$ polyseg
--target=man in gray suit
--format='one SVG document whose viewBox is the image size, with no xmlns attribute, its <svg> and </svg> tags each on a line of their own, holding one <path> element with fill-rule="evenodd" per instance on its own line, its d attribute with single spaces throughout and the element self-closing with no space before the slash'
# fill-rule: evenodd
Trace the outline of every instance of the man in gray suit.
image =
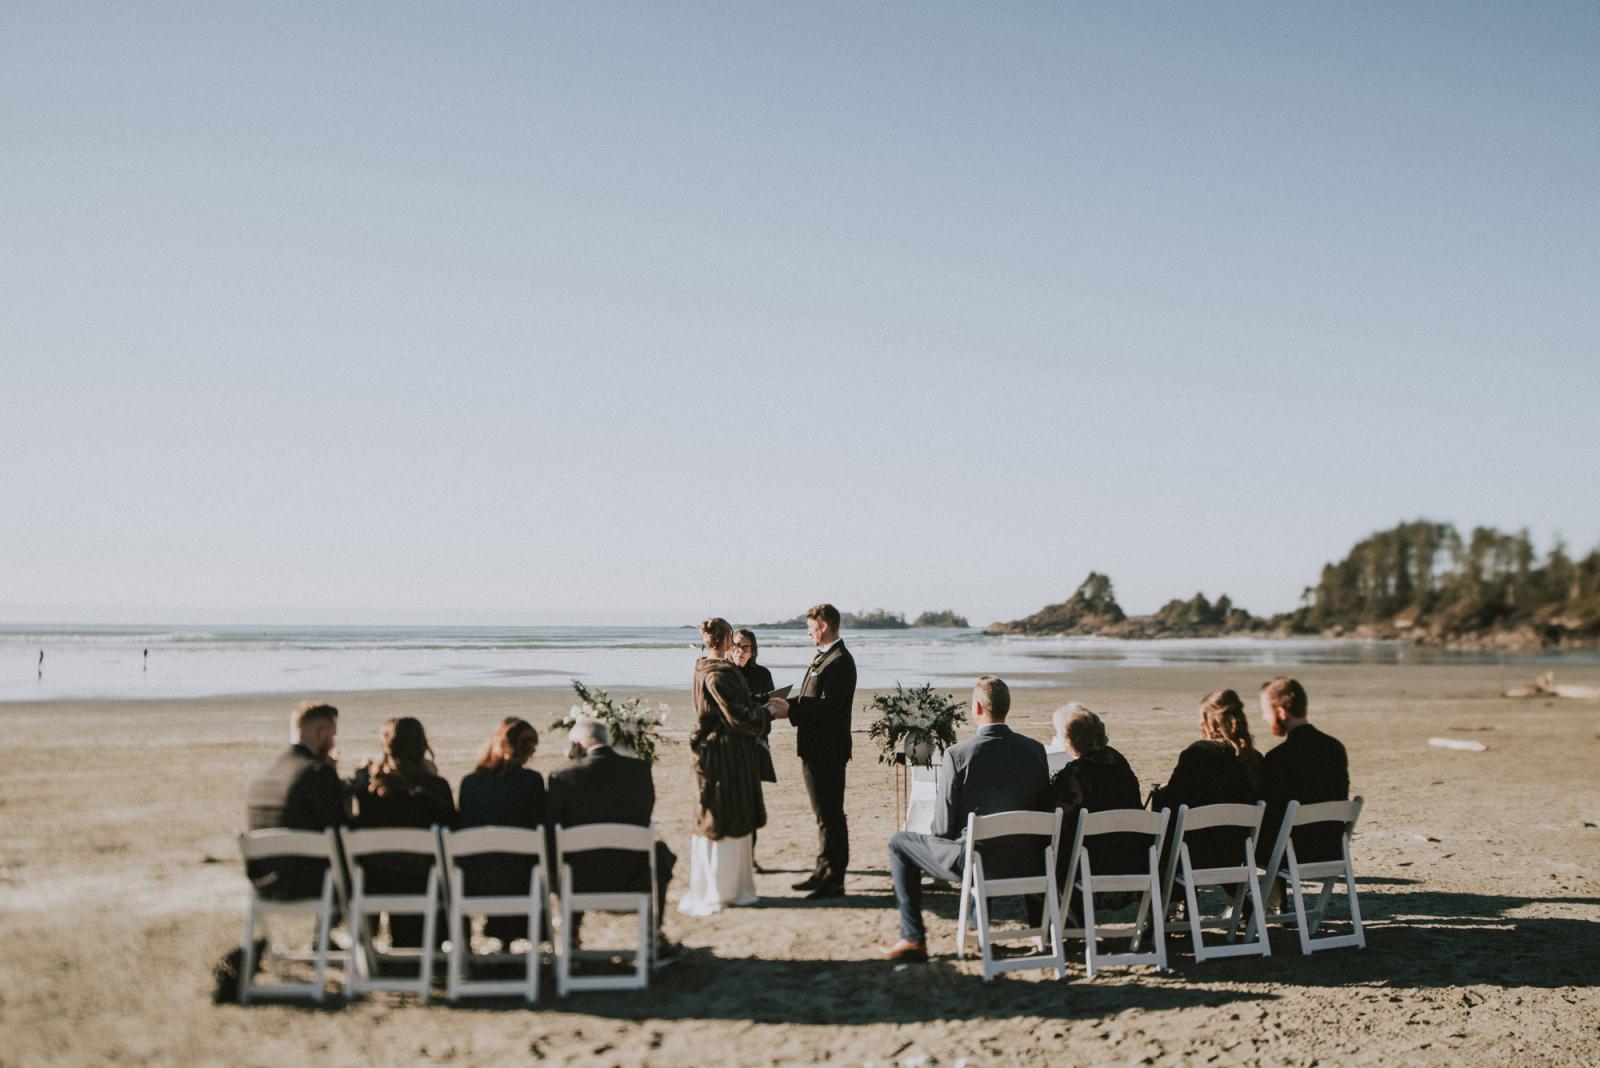
<svg viewBox="0 0 1600 1068">
<path fill-rule="evenodd" d="M 941 805 L 936 813 L 933 834 L 898 832 L 889 841 L 889 860 L 900 917 L 900 939 L 876 948 L 881 958 L 898 961 L 926 961 L 927 955 L 921 907 L 921 875 L 959 884 L 965 857 L 965 831 L 969 814 L 987 815 L 1007 811 L 1048 809 L 1049 767 L 1043 744 L 1014 732 L 1004 723 L 1010 706 L 1009 689 L 1000 678 L 985 675 L 975 683 L 971 715 L 978 729 L 975 736 L 946 750 L 940 771 Z M 1035 871 L 1042 863 L 1042 848 L 1035 838 L 987 841 L 982 848 L 986 874 L 1003 877 Z"/>
</svg>

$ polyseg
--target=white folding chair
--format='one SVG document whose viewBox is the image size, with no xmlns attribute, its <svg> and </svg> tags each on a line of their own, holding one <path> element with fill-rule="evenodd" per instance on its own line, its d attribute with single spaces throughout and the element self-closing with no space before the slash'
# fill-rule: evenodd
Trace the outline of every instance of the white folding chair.
<svg viewBox="0 0 1600 1068">
<path fill-rule="evenodd" d="M 1236 942 L 1243 914 L 1243 904 L 1247 894 L 1257 915 L 1262 911 L 1263 899 L 1255 861 L 1255 845 L 1266 803 L 1250 804 L 1216 804 L 1197 807 L 1180 806 L 1173 822 L 1163 884 L 1164 917 L 1170 917 L 1176 903 L 1172 892 L 1175 881 L 1183 886 L 1196 961 L 1249 955 L 1270 956 L 1270 943 L 1263 928 L 1253 941 Z M 1245 832 L 1239 864 L 1195 869 L 1187 839 L 1190 833 L 1231 827 Z M 1205 917 L 1199 904 L 1199 889 L 1212 886 L 1231 888 L 1228 909 L 1219 917 Z M 1204 928 L 1225 930 L 1226 945 L 1207 945 L 1202 938 Z"/>
<path fill-rule="evenodd" d="M 346 995 L 354 996 L 371 991 L 414 992 L 426 1003 L 429 996 L 436 952 L 436 929 L 441 877 L 437 857 L 437 826 L 429 829 L 411 828 L 341 828 L 341 838 L 350 868 L 352 883 L 348 917 L 355 965 L 346 969 Z M 402 893 L 370 893 L 361 859 L 380 854 L 424 855 L 429 861 L 424 892 Z M 415 950 L 394 949 L 381 953 L 374 946 L 367 918 L 378 914 L 423 916 L 422 946 Z M 378 965 L 397 961 L 416 961 L 419 970 L 416 978 L 378 976 Z"/>
<path fill-rule="evenodd" d="M 1087 975 L 1094 977 L 1102 965 L 1153 965 L 1162 970 L 1167 969 L 1160 861 L 1169 815 L 1168 810 L 1119 809 L 1080 813 L 1062 894 L 1069 902 L 1074 888 L 1080 893 L 1083 927 L 1064 930 L 1064 935 L 1084 938 Z M 1151 837 L 1146 870 L 1129 874 L 1093 874 L 1088 848 L 1088 839 L 1107 834 L 1133 834 Z M 1096 922 L 1095 893 L 1134 892 L 1140 894 L 1137 917 L 1132 923 L 1105 924 Z M 1100 952 L 1098 939 L 1129 936 L 1129 952 L 1117 954 Z M 1137 952 L 1147 926 L 1153 925 L 1153 948 L 1150 952 Z"/>
<path fill-rule="evenodd" d="M 553 940 L 558 995 L 565 998 L 571 991 L 646 989 L 655 943 L 657 879 L 654 825 L 599 823 L 567 828 L 557 825 L 554 830 L 555 860 L 559 883 L 560 927 Z M 641 852 L 647 856 L 649 879 L 647 889 L 590 889 L 579 893 L 573 889 L 572 854 L 602 849 Z M 573 944 L 573 915 L 584 912 L 638 913 L 638 941 L 635 947 L 615 950 L 579 949 Z M 576 976 L 572 974 L 574 959 L 603 959 L 632 954 L 635 966 L 631 973 L 616 975 Z"/>
<path fill-rule="evenodd" d="M 542 830 L 502 826 L 485 826 L 460 830 L 440 828 L 438 837 L 440 870 L 446 873 L 449 951 L 446 960 L 446 991 L 451 1002 L 470 996 L 522 995 L 529 1004 L 538 1001 L 539 989 L 541 928 L 546 896 L 545 838 Z M 522 979 L 472 980 L 467 977 L 471 964 L 502 963 L 515 960 L 520 956 L 507 952 L 473 955 L 470 945 L 471 921 L 474 916 L 498 917 L 515 916 L 527 918 L 529 947 L 525 955 L 525 970 Z M 468 896 L 462 860 L 489 854 L 507 854 L 536 859 L 525 894 Z"/>
<path fill-rule="evenodd" d="M 1292 908 L 1273 913 L 1257 912 L 1268 923 L 1296 923 L 1303 956 L 1319 950 L 1348 947 L 1365 948 L 1364 931 L 1350 853 L 1351 838 L 1365 799 L 1359 796 L 1352 800 L 1324 802 L 1304 805 L 1294 801 L 1289 802 L 1265 873 L 1264 893 L 1269 901 L 1279 880 L 1286 883 L 1285 892 Z M 1339 858 L 1306 863 L 1298 860 L 1292 836 L 1293 829 L 1319 823 L 1342 823 Z M 1342 880 L 1345 884 L 1352 930 L 1349 934 L 1312 937 L 1328 916 L 1334 887 Z M 1304 883 L 1320 881 L 1322 885 L 1315 907 L 1306 908 Z M 1252 917 L 1252 929 L 1265 926 Z"/>
<path fill-rule="evenodd" d="M 329 942 L 335 915 L 334 906 L 336 890 L 342 904 L 343 894 L 334 829 L 311 831 L 274 828 L 237 833 L 237 840 L 247 870 L 251 861 L 285 858 L 304 858 L 327 863 L 319 896 L 292 900 L 276 900 L 262 896 L 252 884 L 247 904 L 242 941 L 243 956 L 238 992 L 240 1004 L 248 1004 L 252 999 L 310 996 L 315 1002 L 324 1003 L 327 961 L 342 958 L 348 971 L 348 957 L 341 953 L 330 953 Z M 254 977 L 257 965 L 256 938 L 258 920 L 266 935 L 269 959 L 309 959 L 314 966 L 314 980 L 304 983 L 256 984 Z M 314 917 L 315 929 L 314 949 L 308 955 L 279 953 L 273 945 L 268 917 L 286 915 Z"/>
<path fill-rule="evenodd" d="M 1059 807 L 1052 812 L 1013 811 L 988 815 L 969 814 L 959 907 L 956 956 L 963 959 L 970 917 L 974 918 L 985 983 L 1004 972 L 1036 968 L 1054 968 L 1058 979 L 1066 977 L 1060 904 L 1054 876 L 1062 813 Z M 982 855 L 976 847 L 980 841 L 1011 836 L 1035 836 L 1046 839 L 1040 872 L 1008 878 L 990 878 L 985 875 Z M 1000 897 L 1012 897 L 1037 894 L 1045 898 L 1040 926 L 994 930 L 991 925 L 988 901 Z M 1042 953 L 996 961 L 993 956 L 993 946 L 1000 941 L 1035 939 Z M 1049 952 L 1043 952 L 1048 939 Z"/>
</svg>

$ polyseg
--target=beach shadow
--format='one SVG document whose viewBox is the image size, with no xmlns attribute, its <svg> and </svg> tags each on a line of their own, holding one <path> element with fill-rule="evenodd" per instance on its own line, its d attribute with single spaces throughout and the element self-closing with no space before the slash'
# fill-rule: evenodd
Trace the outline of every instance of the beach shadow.
<svg viewBox="0 0 1600 1068">
<path fill-rule="evenodd" d="M 925 964 L 897 965 L 877 960 L 771 960 L 753 957 L 727 958 L 699 948 L 671 967 L 648 991 L 576 994 L 565 1000 L 550 997 L 535 1007 L 626 1020 L 733 1020 L 764 1024 L 858 1025 L 958 1020 L 1010 1020 L 1023 1015 L 1066 1021 L 1101 1018 L 1132 1008 L 1156 1011 L 1270 1000 L 1276 995 L 1255 991 L 1227 990 L 1160 976 L 1145 969 L 1104 980 L 1086 981 L 1081 965 L 1069 966 L 1068 981 L 1032 981 L 1046 972 L 1026 972 L 1027 978 L 1003 976 L 985 985 L 975 959 L 959 964 L 947 956 Z M 520 1002 L 484 1002 L 465 1005 L 457 1011 L 523 1011 Z"/>
<path fill-rule="evenodd" d="M 1334 949 L 1303 956 L 1294 927 L 1273 927 L 1271 935 L 1273 954 L 1270 958 L 1233 958 L 1197 964 L 1189 954 L 1186 924 L 1169 924 L 1169 954 L 1176 975 L 1230 982 L 1273 983 L 1298 986 L 1379 986 L 1396 989 L 1426 989 L 1478 985 L 1503 988 L 1550 988 L 1591 985 L 1595 960 L 1600 959 L 1600 924 L 1580 918 L 1515 915 L 1519 911 L 1538 905 L 1600 906 L 1600 897 L 1527 897 L 1420 891 L 1361 894 L 1367 949 Z M 1341 893 L 1333 907 L 1334 921 L 1323 933 L 1348 931 Z"/>
</svg>

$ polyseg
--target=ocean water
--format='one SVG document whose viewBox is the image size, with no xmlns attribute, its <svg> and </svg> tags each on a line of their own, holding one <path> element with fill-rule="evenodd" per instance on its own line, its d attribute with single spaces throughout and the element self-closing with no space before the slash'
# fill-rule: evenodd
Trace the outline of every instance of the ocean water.
<svg viewBox="0 0 1600 1068">
<path fill-rule="evenodd" d="M 369 689 L 509 687 L 567 687 L 572 679 L 621 691 L 686 689 L 698 651 L 698 632 L 685 627 L 478 627 L 0 626 L 0 702 L 23 702 L 71 698 L 168 698 L 250 693 L 320 694 Z M 906 631 L 849 631 L 845 635 L 858 664 L 863 689 L 924 683 L 959 688 L 988 672 L 1024 687 L 1089 666 L 1188 664 L 1246 665 L 1274 671 L 1314 663 L 1504 663 L 1524 666 L 1600 662 L 1597 653 L 1501 654 L 1423 649 L 1398 643 L 1301 639 L 1209 639 L 1131 642 L 1105 639 L 989 637 L 976 630 L 918 629 Z M 779 685 L 799 681 L 813 652 L 803 631 L 758 631 L 760 661 L 770 667 Z"/>
</svg>

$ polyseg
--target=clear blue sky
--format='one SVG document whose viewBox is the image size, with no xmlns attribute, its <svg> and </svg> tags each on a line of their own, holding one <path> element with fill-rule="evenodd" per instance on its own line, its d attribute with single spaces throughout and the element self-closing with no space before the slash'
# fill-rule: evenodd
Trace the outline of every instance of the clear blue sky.
<svg viewBox="0 0 1600 1068">
<path fill-rule="evenodd" d="M 744 619 L 791 614 L 816 601 L 1008 619 L 1065 596 L 1091 567 L 1108 572 L 1134 612 L 1204 589 L 1262 613 L 1289 608 L 1322 566 L 1368 532 L 1419 515 L 1600 544 L 1600 8 L 1592 4 L 1266 4 L 194 5 L 7 3 L 0 19 L 0 621 L 684 622 L 713 612 Z"/>
</svg>

